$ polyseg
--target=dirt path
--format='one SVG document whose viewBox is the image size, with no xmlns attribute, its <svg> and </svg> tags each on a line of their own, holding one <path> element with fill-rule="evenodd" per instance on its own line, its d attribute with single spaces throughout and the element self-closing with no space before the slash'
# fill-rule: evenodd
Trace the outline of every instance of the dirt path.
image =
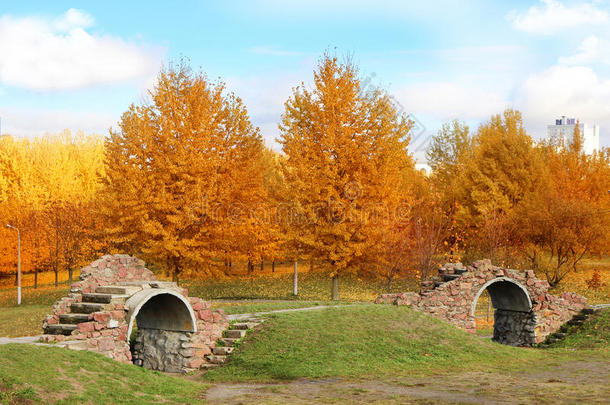
<svg viewBox="0 0 610 405">
<path fill-rule="evenodd" d="M 543 367 L 535 371 L 512 374 L 493 372 L 457 372 L 427 377 L 398 377 L 385 380 L 303 379 L 287 383 L 272 383 L 268 384 L 252 383 L 227 383 L 215 384 L 207 391 L 206 400 L 211 404 L 274 404 L 345 403 L 356 404 L 373 403 L 396 404 L 411 403 L 424 404 L 447 403 L 497 404 L 522 403 L 526 404 L 583 403 L 608 403 L 610 399 L 610 364 L 593 361 L 575 361 L 554 365 L 551 369 Z"/>
</svg>

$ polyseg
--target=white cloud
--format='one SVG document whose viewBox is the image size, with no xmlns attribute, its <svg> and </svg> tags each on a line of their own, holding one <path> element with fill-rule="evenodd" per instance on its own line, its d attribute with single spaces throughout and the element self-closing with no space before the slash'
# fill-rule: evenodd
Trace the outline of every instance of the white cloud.
<svg viewBox="0 0 610 405">
<path fill-rule="evenodd" d="M 112 114 L 98 111 L 94 112 L 78 112 L 66 110 L 43 110 L 22 108 L 0 107 L 0 116 L 2 119 L 2 126 L 1 130 L 2 134 L 9 134 L 17 136 L 38 136 L 47 133 L 56 133 L 66 129 L 70 129 L 74 131 L 82 130 L 87 133 L 96 133 L 106 135 L 108 134 L 108 129 L 112 126 L 116 126 L 117 116 Z"/>
<path fill-rule="evenodd" d="M 599 77 L 590 67 L 576 66 L 572 67 L 557 65 L 529 77 L 517 91 L 515 101 L 516 106 L 522 110 L 528 128 L 535 134 L 541 136 L 545 135 L 545 126 L 561 115 L 566 115 L 577 118 L 586 123 L 600 125 L 602 136 L 601 144 L 609 145 L 610 111 L 610 80 Z"/>
<path fill-rule="evenodd" d="M 593 35 L 583 40 L 583 41 L 579 47 L 577 53 L 566 57 L 559 57 L 559 64 L 572 65 L 586 65 L 601 62 L 610 64 L 610 42 Z"/>
<path fill-rule="evenodd" d="M 94 24 L 93 17 L 82 11 L 71 9 L 57 19 L 47 19 L 40 17 L 16 18 L 6 14 L 0 18 L 0 82 L 7 85 L 43 91 L 63 89 L 74 89 L 100 84 L 146 79 L 158 71 L 162 50 L 126 41 L 119 37 L 91 33 L 86 30 Z"/>
<path fill-rule="evenodd" d="M 443 120 L 456 118 L 465 119 L 487 119 L 493 114 L 503 111 L 508 104 L 499 93 L 482 88 L 473 83 L 441 82 L 428 82 L 409 86 L 397 94 L 397 98 L 407 111 L 416 115 L 421 114 Z"/>
<path fill-rule="evenodd" d="M 592 3 L 583 3 L 572 6 L 567 6 L 556 0 L 541 0 L 545 7 L 532 6 L 525 13 L 520 13 L 515 10 L 511 11 L 507 17 L 514 29 L 532 33 L 548 35 L 567 29 L 583 25 L 596 25 L 606 23 L 609 19 L 608 12 L 599 9 Z"/>
</svg>

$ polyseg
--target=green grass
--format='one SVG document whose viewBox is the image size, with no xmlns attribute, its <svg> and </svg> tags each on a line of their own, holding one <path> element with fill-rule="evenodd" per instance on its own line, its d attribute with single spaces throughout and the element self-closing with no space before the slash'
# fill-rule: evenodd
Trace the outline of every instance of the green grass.
<svg viewBox="0 0 610 405">
<path fill-rule="evenodd" d="M 270 301 L 266 302 L 256 301 L 247 301 L 224 302 L 212 302 L 212 308 L 217 309 L 223 309 L 228 314 L 238 314 L 262 312 L 286 309 L 293 309 L 320 306 L 330 306 L 348 304 L 352 304 L 352 302 L 342 301 Z"/>
<path fill-rule="evenodd" d="M 526 391 L 513 393 L 525 400 L 532 395 L 543 402 L 552 397 L 558 400 L 586 395 L 598 395 L 603 388 L 588 394 L 579 381 L 554 383 L 553 393 L 545 391 L 549 381 L 558 381 L 570 373 L 570 369 L 562 370 L 567 363 L 587 364 L 583 370 L 592 375 L 600 364 L 610 361 L 608 350 L 610 310 L 590 319 L 576 332 L 554 347 L 543 349 L 528 349 L 505 346 L 482 339 L 407 307 L 363 304 L 312 311 L 276 314 L 268 316 L 263 328 L 251 332 L 226 366 L 204 373 L 203 378 L 209 382 L 270 381 L 295 380 L 301 378 L 339 378 L 343 381 L 375 381 L 415 387 L 422 381 L 440 381 L 442 391 L 444 378 L 459 385 L 456 389 L 465 389 L 461 376 L 472 376 L 474 387 L 481 383 L 475 379 L 487 378 L 495 384 L 489 386 L 491 399 L 511 398 L 506 381 L 520 382 Z M 51 347 L 12 344 L 0 346 L 0 403 L 27 403 L 31 402 L 62 403 L 147 403 L 158 402 L 185 403 L 202 402 L 207 388 L 198 375 L 185 378 L 179 378 L 116 362 L 94 353 Z M 352 393 L 331 392 L 336 402 L 351 403 Z M 493 396 L 498 389 L 503 393 L 498 397 Z M 319 402 L 327 402 L 332 398 L 325 398 Z"/>
<path fill-rule="evenodd" d="M 67 296 L 70 288 L 65 284 L 61 284 L 57 287 L 51 286 L 40 287 L 36 289 L 32 287 L 26 287 L 22 289 L 22 306 L 33 305 L 51 305 L 56 301 L 63 297 Z M 15 287 L 9 287 L 0 289 L 0 308 L 15 307 L 17 306 L 17 295 Z"/>
<path fill-rule="evenodd" d="M 42 322 L 45 316 L 52 312 L 51 307 L 47 305 L 24 305 L 24 306 L 8 308 L 0 308 L 0 337 L 13 337 L 37 335 L 42 334 Z"/>
<path fill-rule="evenodd" d="M 526 363 L 543 357 L 543 352 L 505 346 L 481 339 L 428 316 L 414 311 L 407 307 L 376 305 L 360 305 L 352 307 L 336 308 L 315 311 L 277 314 L 270 317 L 261 331 L 253 333 L 246 343 L 233 356 L 230 364 L 206 374 L 207 379 L 231 381 L 296 379 L 300 378 L 384 376 L 459 368 L 488 368 L 494 365 Z"/>
<path fill-rule="evenodd" d="M 600 313 L 593 315 L 580 327 L 569 330 L 567 336 L 563 339 L 553 344 L 549 345 L 550 348 L 567 349 L 600 349 L 607 353 L 610 346 L 610 310 L 605 310 Z"/>
<path fill-rule="evenodd" d="M 331 280 L 327 273 L 321 272 L 305 272 L 299 274 L 298 289 L 298 297 L 292 296 L 292 275 L 287 273 L 274 275 L 269 274 L 259 277 L 247 277 L 235 279 L 219 280 L 185 280 L 180 283 L 189 289 L 189 295 L 197 296 L 207 299 L 259 299 L 304 300 L 321 300 L 325 301 L 330 299 Z M 418 290 L 419 284 L 417 280 L 406 278 L 396 280 L 389 291 L 386 284 L 382 279 L 364 279 L 348 274 L 339 278 L 339 287 L 340 299 L 346 301 L 365 301 L 372 302 L 380 293 L 412 291 Z"/>
<path fill-rule="evenodd" d="M 121 402 L 137 404 L 159 402 L 184 403 L 201 402 L 207 386 L 199 383 L 167 375 L 126 364 L 121 364 L 97 354 L 81 351 L 73 351 L 59 348 L 12 344 L 0 346 L 0 403 L 23 403 L 29 400 L 37 402 L 88 403 L 104 404 Z"/>
</svg>

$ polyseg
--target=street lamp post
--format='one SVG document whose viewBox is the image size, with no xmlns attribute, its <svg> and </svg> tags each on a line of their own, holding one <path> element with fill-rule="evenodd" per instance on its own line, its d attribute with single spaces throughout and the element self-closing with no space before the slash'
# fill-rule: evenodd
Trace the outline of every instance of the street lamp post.
<svg viewBox="0 0 610 405">
<path fill-rule="evenodd" d="M 18 239 L 18 263 L 17 284 L 17 305 L 21 305 L 21 252 L 20 233 L 19 229 L 15 227 L 8 224 L 6 226 L 17 231 Z"/>
</svg>

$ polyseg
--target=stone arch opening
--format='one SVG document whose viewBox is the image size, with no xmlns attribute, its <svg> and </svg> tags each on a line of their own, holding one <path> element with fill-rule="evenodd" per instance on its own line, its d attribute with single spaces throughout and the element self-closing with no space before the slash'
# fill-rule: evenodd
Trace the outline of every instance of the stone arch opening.
<svg viewBox="0 0 610 405">
<path fill-rule="evenodd" d="M 474 320 L 476 305 L 481 295 L 485 290 L 489 295 L 494 311 L 493 340 L 503 344 L 518 346 L 530 346 L 535 344 L 536 339 L 535 335 L 536 317 L 532 307 L 531 299 L 526 288 L 514 280 L 504 277 L 500 277 L 491 280 L 487 282 L 479 289 L 472 303 L 471 314 Z"/>
<path fill-rule="evenodd" d="M 190 304 L 182 295 L 170 290 L 163 290 L 151 289 L 142 291 L 129 298 L 126 304 L 128 311 L 128 328 L 127 339 L 129 340 L 136 324 L 135 337 L 130 344 L 133 363 L 149 369 L 171 372 L 182 372 L 185 367 L 185 359 L 189 354 L 185 346 L 191 339 L 191 335 L 197 331 L 196 317 Z"/>
</svg>

